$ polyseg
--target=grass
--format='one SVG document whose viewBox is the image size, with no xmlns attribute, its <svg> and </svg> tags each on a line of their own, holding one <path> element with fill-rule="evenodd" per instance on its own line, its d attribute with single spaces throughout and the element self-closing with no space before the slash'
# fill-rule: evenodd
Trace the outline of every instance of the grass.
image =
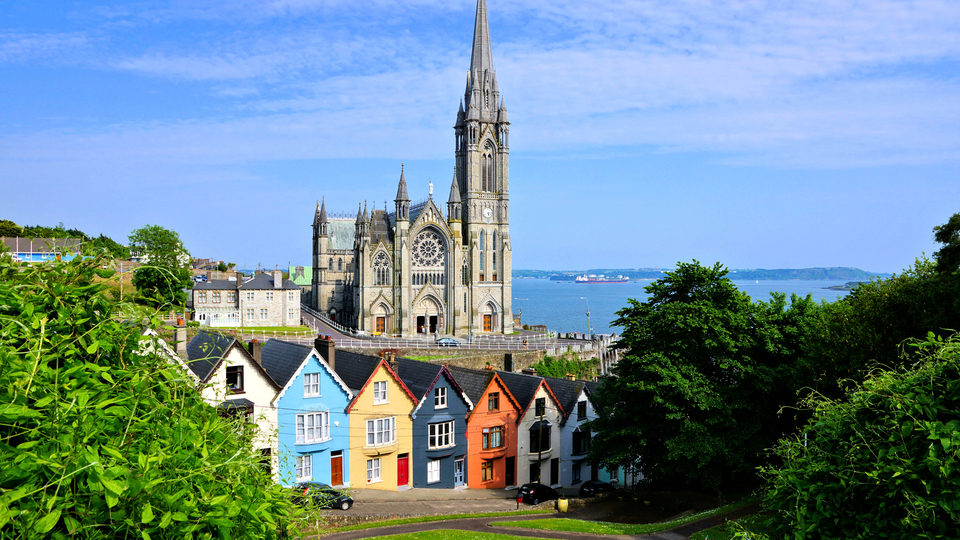
<svg viewBox="0 0 960 540">
<path fill-rule="evenodd" d="M 764 517 L 757 515 L 752 515 L 732 522 L 720 525 L 701 531 L 690 536 L 690 540 L 733 540 L 737 532 L 741 530 L 748 533 L 754 533 L 750 536 L 764 538 L 765 529 L 763 525 Z"/>
<path fill-rule="evenodd" d="M 409 356 L 405 357 L 407 358 L 420 361 L 428 361 L 432 360 L 450 358 L 450 355 L 436 355 L 432 356 Z"/>
<path fill-rule="evenodd" d="M 313 334 L 313 330 L 306 326 L 284 327 L 271 327 L 245 326 L 241 329 L 246 333 L 272 333 L 276 332 L 279 335 L 285 335 L 304 334 L 306 333 Z M 234 332 L 239 332 L 242 327 L 216 327 L 215 330 L 229 331 Z"/>
<path fill-rule="evenodd" d="M 375 522 L 346 526 L 327 530 L 326 532 L 344 532 L 410 524 L 476 518 L 496 517 L 541 514 L 552 513 L 554 510 L 524 510 L 520 511 L 479 513 L 414 517 Z"/>
<path fill-rule="evenodd" d="M 459 540 L 512 540 L 516 538 L 515 536 L 493 533 L 456 530 L 435 530 L 378 537 L 370 537 L 372 538 L 381 538 L 393 540 L 445 540 L 455 536 Z"/>
<path fill-rule="evenodd" d="M 591 534 L 636 535 L 656 533 L 706 518 L 729 512 L 753 502 L 753 498 L 749 497 L 727 505 L 714 509 L 689 515 L 669 522 L 644 524 L 627 524 L 559 518 L 552 518 L 540 520 L 526 521 L 499 522 L 497 526 L 504 526 L 535 529 L 586 533 Z"/>
</svg>

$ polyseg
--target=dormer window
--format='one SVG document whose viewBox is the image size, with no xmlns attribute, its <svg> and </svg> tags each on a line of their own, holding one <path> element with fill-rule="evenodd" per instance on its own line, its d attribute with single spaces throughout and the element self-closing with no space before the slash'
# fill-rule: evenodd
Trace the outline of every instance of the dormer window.
<svg viewBox="0 0 960 540">
<path fill-rule="evenodd" d="M 434 393 L 435 409 L 447 408 L 447 387 L 441 387 L 435 389 Z"/>
</svg>

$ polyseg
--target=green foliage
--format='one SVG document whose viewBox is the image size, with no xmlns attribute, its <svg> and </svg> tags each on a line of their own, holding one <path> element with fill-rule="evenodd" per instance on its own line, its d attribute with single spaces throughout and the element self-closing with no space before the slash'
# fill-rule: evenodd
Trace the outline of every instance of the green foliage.
<svg viewBox="0 0 960 540">
<path fill-rule="evenodd" d="M 228 268 L 227 264 L 222 261 L 217 265 L 217 270 L 221 272 L 225 272 L 229 269 Z"/>
<path fill-rule="evenodd" d="M 727 278 L 727 271 L 719 264 L 705 268 L 695 261 L 691 264 L 678 263 L 678 269 L 645 288 L 650 296 L 644 303 L 632 299 L 613 324 L 625 328 L 619 346 L 625 350 L 611 378 L 593 395 L 599 417 L 589 424 L 593 435 L 590 456 L 594 463 L 613 465 L 640 465 L 647 475 L 661 481 L 678 480 L 715 488 L 762 463 L 762 452 L 795 425 L 792 417 L 776 415 L 781 406 L 795 404 L 796 377 L 793 367 L 819 306 L 809 298 L 792 297 L 789 306 L 784 295 L 774 295 L 770 302 L 754 303 Z"/>
<path fill-rule="evenodd" d="M 776 450 L 784 465 L 763 470 L 770 484 L 765 501 L 774 515 L 770 525 L 775 537 L 806 538 L 891 538 L 918 539 L 955 538 L 960 526 L 960 499 L 956 490 L 960 480 L 960 340 L 955 336 L 945 341 L 931 335 L 918 346 L 922 357 L 913 369 L 878 372 L 857 385 L 842 401 L 813 396 L 805 402 L 815 413 L 801 436 L 792 436 L 782 441 Z"/>
<path fill-rule="evenodd" d="M 860 381 L 877 366 L 891 368 L 901 364 L 899 346 L 906 338 L 922 339 L 931 331 L 943 334 L 955 330 L 960 319 L 960 276 L 939 274 L 935 263 L 922 258 L 917 260 L 912 268 L 890 278 L 862 284 L 843 299 L 824 306 L 815 322 L 810 340 L 806 344 L 800 371 L 804 380 L 820 393 L 836 398 L 843 394 L 842 380 Z"/>
<path fill-rule="evenodd" d="M 596 359 L 580 361 L 574 353 L 571 359 L 565 354 L 558 358 L 549 356 L 545 356 L 543 360 L 532 366 L 537 372 L 538 375 L 557 378 L 563 378 L 568 374 L 574 375 L 576 379 L 590 380 L 598 375 L 598 362 Z"/>
<path fill-rule="evenodd" d="M 156 225 L 148 225 L 133 231 L 129 237 L 131 251 L 145 254 L 148 258 L 148 263 L 135 270 L 133 282 L 141 296 L 141 301 L 148 305 L 160 307 L 167 306 L 182 306 L 186 300 L 186 289 L 191 287 L 190 255 L 184 247 L 177 233 Z"/>
<path fill-rule="evenodd" d="M 938 243 L 943 244 L 942 248 L 932 255 L 937 264 L 937 271 L 944 274 L 950 274 L 960 269 L 960 213 L 956 213 L 950 218 L 946 224 L 934 227 L 934 238 Z"/>
<path fill-rule="evenodd" d="M 157 344 L 142 339 L 136 326 L 110 318 L 120 307 L 101 294 L 106 284 L 94 282 L 95 271 L 107 261 L 100 258 L 19 267 L 0 261 L 0 538 L 64 538 L 83 539 L 132 538 L 275 538 L 294 511 L 285 494 L 261 469 L 259 455 L 252 449 L 252 428 L 220 418 L 213 407 L 205 404 L 185 373 L 154 352 Z"/>
<path fill-rule="evenodd" d="M 109 237 L 102 234 L 100 236 L 91 240 L 87 244 L 87 246 L 96 250 L 104 251 L 112 258 L 122 260 L 128 260 L 130 257 L 130 249 L 121 245 Z"/>
<path fill-rule="evenodd" d="M 22 236 L 23 232 L 23 228 L 12 221 L 3 219 L 5 220 L 0 220 L 0 237 L 17 237 Z"/>
</svg>

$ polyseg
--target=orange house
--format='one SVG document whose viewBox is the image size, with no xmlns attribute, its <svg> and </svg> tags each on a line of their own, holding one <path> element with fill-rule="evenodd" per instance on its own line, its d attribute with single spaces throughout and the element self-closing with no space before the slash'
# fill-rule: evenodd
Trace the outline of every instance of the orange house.
<svg viewBox="0 0 960 540">
<path fill-rule="evenodd" d="M 474 408 L 467 416 L 467 438 L 469 447 L 467 461 L 467 483 L 471 489 L 503 489 L 509 486 L 515 486 L 517 481 L 517 425 L 521 412 L 520 406 L 498 374 L 491 370 L 470 370 L 450 366 L 450 370 L 457 382 L 474 403 Z"/>
</svg>

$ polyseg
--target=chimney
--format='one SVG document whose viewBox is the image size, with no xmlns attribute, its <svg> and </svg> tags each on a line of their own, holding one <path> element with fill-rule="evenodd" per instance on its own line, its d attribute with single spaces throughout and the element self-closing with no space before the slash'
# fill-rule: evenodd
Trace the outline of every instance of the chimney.
<svg viewBox="0 0 960 540">
<path fill-rule="evenodd" d="M 569 373 L 568 373 L 566 374 L 565 374 L 564 378 L 569 381 L 573 381 L 575 380 L 575 376 L 573 374 Z"/>
<path fill-rule="evenodd" d="M 272 271 L 274 286 L 275 289 L 280 289 L 283 285 L 283 275 L 282 271 L 275 270 Z"/>
<path fill-rule="evenodd" d="M 249 344 L 249 351 L 254 360 L 258 365 L 262 365 L 262 355 L 261 357 L 262 344 L 254 338 Z"/>
<path fill-rule="evenodd" d="M 326 362 L 330 368 L 330 369 L 335 371 L 335 342 L 328 336 L 322 336 L 318 335 L 314 342 L 314 347 L 320 355 Z"/>
<path fill-rule="evenodd" d="M 174 349 L 178 355 L 184 357 L 186 356 L 187 334 L 186 326 L 183 325 L 175 326 L 174 337 L 175 344 Z"/>
<path fill-rule="evenodd" d="M 521 373 L 529 375 L 537 375 L 537 370 L 531 367 L 526 367 L 528 368 L 522 368 Z"/>
<path fill-rule="evenodd" d="M 243 283 L 243 276 L 242 272 L 238 271 L 234 274 L 236 274 L 237 285 L 238 289 Z"/>
</svg>

